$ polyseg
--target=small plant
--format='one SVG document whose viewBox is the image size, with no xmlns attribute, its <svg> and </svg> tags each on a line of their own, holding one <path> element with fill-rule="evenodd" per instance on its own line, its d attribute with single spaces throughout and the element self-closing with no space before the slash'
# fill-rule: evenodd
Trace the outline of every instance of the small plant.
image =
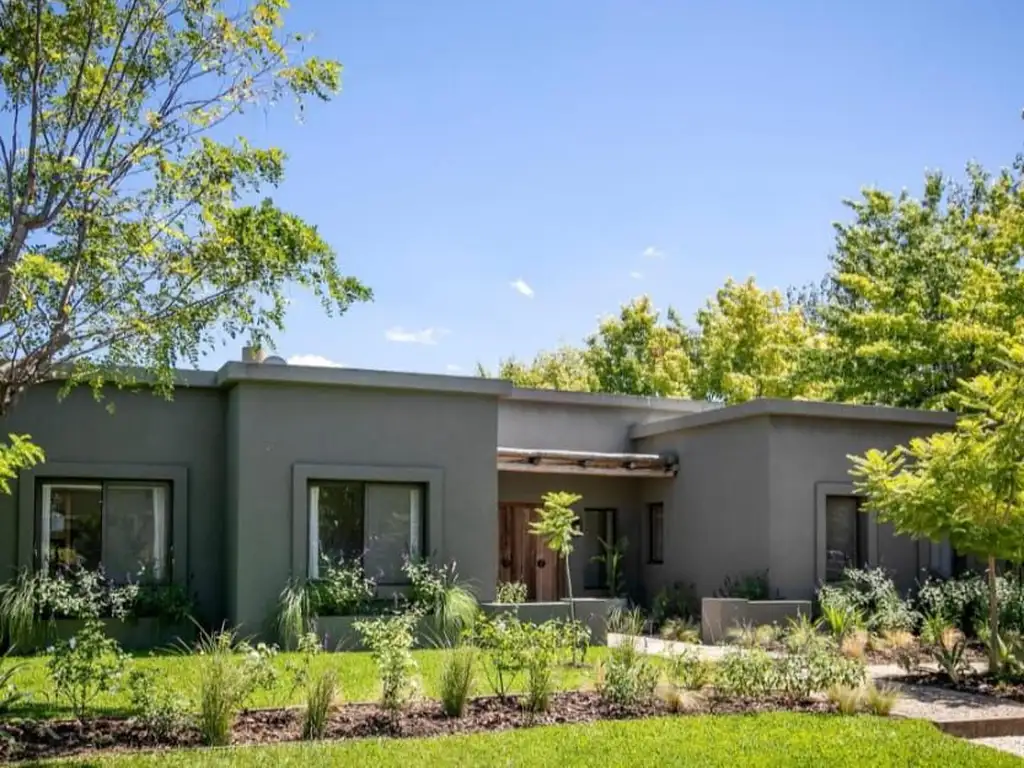
<svg viewBox="0 0 1024 768">
<path fill-rule="evenodd" d="M 695 651 L 688 649 L 670 658 L 669 673 L 673 685 L 684 690 L 693 691 L 700 691 L 712 681 L 713 667 L 711 662 L 701 658 L 699 654 Z"/>
<path fill-rule="evenodd" d="M 700 626 L 693 620 L 688 618 L 672 617 L 665 620 L 659 630 L 659 634 L 662 639 L 691 644 L 699 644 L 701 640 L 701 633 Z"/>
<path fill-rule="evenodd" d="M 836 640 L 840 640 L 851 633 L 864 627 L 864 618 L 860 612 L 848 605 L 840 603 L 822 605 L 822 617 L 831 634 Z"/>
<path fill-rule="evenodd" d="M 276 647 L 261 643 L 255 646 L 237 639 L 235 631 L 225 629 L 211 633 L 202 628 L 196 644 L 196 653 L 200 657 L 198 681 L 193 709 L 198 712 L 197 725 L 204 743 L 208 746 L 223 746 L 228 744 L 235 717 L 257 690 L 272 688 L 277 678 L 271 661 L 276 654 Z"/>
<path fill-rule="evenodd" d="M 919 619 L 909 602 L 903 600 L 891 576 L 883 568 L 861 569 L 848 568 L 843 572 L 841 582 L 823 585 L 818 591 L 818 600 L 824 612 L 825 606 L 843 606 L 860 614 L 864 620 L 864 628 L 879 634 L 886 630 L 911 630 Z"/>
<path fill-rule="evenodd" d="M 119 644 L 113 639 L 106 636 L 102 622 L 91 618 L 71 638 L 55 643 L 49 663 L 49 668 L 56 697 L 69 705 L 76 717 L 82 719 L 92 701 L 102 692 L 114 686 L 124 671 L 126 658 Z"/>
<path fill-rule="evenodd" d="M 609 542 L 600 537 L 598 540 L 602 550 L 601 554 L 592 557 L 590 561 L 604 565 L 606 585 L 610 597 L 622 597 L 626 591 L 625 576 L 623 570 L 623 559 L 629 542 L 624 537 L 616 542 Z"/>
<path fill-rule="evenodd" d="M 825 639 L 820 631 L 821 625 L 821 620 L 812 620 L 807 614 L 801 614 L 797 617 L 789 619 L 788 625 L 783 634 L 783 643 L 789 653 L 796 654 L 802 654 L 821 647 Z"/>
<path fill-rule="evenodd" d="M 758 698 L 764 697 L 777 688 L 777 672 L 774 660 L 763 649 L 755 648 L 750 650 L 732 650 L 726 653 L 717 666 L 715 678 L 715 694 L 719 697 Z"/>
<path fill-rule="evenodd" d="M 414 641 L 414 628 L 419 616 L 413 612 L 392 617 L 356 622 L 354 626 L 361 636 L 364 644 L 376 662 L 381 684 L 380 706 L 389 713 L 395 713 L 402 709 L 414 693 L 414 677 L 417 667 L 411 652 Z"/>
<path fill-rule="evenodd" d="M 757 627 L 754 634 L 756 643 L 759 647 L 766 648 L 770 648 L 776 645 L 780 640 L 782 633 L 781 629 L 775 624 L 764 624 Z"/>
<path fill-rule="evenodd" d="M 643 635 L 646 623 L 644 615 L 640 608 L 624 609 L 615 606 L 609 613 L 606 624 L 608 633 L 636 636 Z"/>
<path fill-rule="evenodd" d="M 307 682 L 302 724 L 302 736 L 304 740 L 320 739 L 325 736 L 330 714 L 337 698 L 339 684 L 337 673 L 332 669 L 328 668 L 311 677 Z"/>
<path fill-rule="evenodd" d="M 597 691 L 606 702 L 625 708 L 640 706 L 650 701 L 654 696 L 660 677 L 659 669 L 639 649 L 635 637 L 624 637 L 620 644 L 610 649 L 607 659 L 598 665 L 597 682 Z"/>
<path fill-rule="evenodd" d="M 296 647 L 301 637 L 311 630 L 316 619 L 317 607 L 317 598 L 316 585 L 310 582 L 294 580 L 289 581 L 279 595 L 276 618 L 276 623 L 279 639 L 287 651 Z"/>
<path fill-rule="evenodd" d="M 581 495 L 560 491 L 547 493 L 542 496 L 543 505 L 535 510 L 538 519 L 530 523 L 530 532 L 541 539 L 547 547 L 561 558 L 564 564 L 571 620 L 575 622 L 576 616 L 569 559 L 574 549 L 574 538 L 583 535 L 577 524 L 579 519 L 572 507 L 583 499 Z"/>
<path fill-rule="evenodd" d="M 863 659 L 867 649 L 869 638 L 868 633 L 863 630 L 855 630 L 845 635 L 840 638 L 840 651 L 844 657 L 857 659 Z"/>
<path fill-rule="evenodd" d="M 922 622 L 920 634 L 922 642 L 926 645 L 939 645 L 943 636 L 948 630 L 953 628 L 954 624 L 943 614 L 929 614 L 925 616 Z"/>
<path fill-rule="evenodd" d="M 698 616 L 700 604 L 693 585 L 681 582 L 677 582 L 660 590 L 655 597 L 651 609 L 651 620 L 655 626 L 660 626 L 667 620 L 674 617 L 693 618 Z"/>
<path fill-rule="evenodd" d="M 940 636 L 937 643 L 928 646 L 929 651 L 938 665 L 941 671 L 945 673 L 953 683 L 960 683 L 969 668 L 966 656 L 967 641 L 963 633 L 952 627 L 947 627 Z"/>
<path fill-rule="evenodd" d="M 568 651 L 568 662 L 577 667 L 585 660 L 591 644 L 592 634 L 589 626 L 580 620 L 572 621 L 555 621 L 557 633 L 557 644 L 559 649 Z"/>
<path fill-rule="evenodd" d="M 482 618 L 474 625 L 473 644 L 485 654 L 486 658 L 483 668 L 491 690 L 500 698 L 505 699 L 524 668 L 528 649 L 528 639 L 526 630 L 517 617 L 506 614 L 492 617 Z"/>
<path fill-rule="evenodd" d="M 894 648 L 893 656 L 897 666 L 907 674 L 911 674 L 919 668 L 921 660 L 921 653 L 919 649 L 915 644 Z"/>
<path fill-rule="evenodd" d="M 525 667 L 526 678 L 523 705 L 527 711 L 535 714 L 546 712 L 550 705 L 550 700 L 554 690 L 554 671 L 560 645 L 559 627 L 546 624 L 531 628 Z"/>
<path fill-rule="evenodd" d="M 768 571 L 757 573 L 745 574 L 735 578 L 727 575 L 722 585 L 715 593 L 715 597 L 744 599 L 752 601 L 766 600 L 770 598 Z"/>
<path fill-rule="evenodd" d="M 864 693 L 862 686 L 854 686 L 837 684 L 829 688 L 827 693 L 829 701 L 836 706 L 840 713 L 846 715 L 851 715 L 856 714 L 861 711 L 863 705 Z"/>
<path fill-rule="evenodd" d="M 888 685 L 877 686 L 872 682 L 866 685 L 863 690 L 863 707 L 872 714 L 880 716 L 888 716 L 901 696 L 896 686 Z"/>
<path fill-rule="evenodd" d="M 12 707 L 28 697 L 20 690 L 14 682 L 14 677 L 25 665 L 21 663 L 7 664 L 12 648 L 0 655 L 0 717 L 10 711 Z"/>
<path fill-rule="evenodd" d="M 27 648 L 33 642 L 37 607 L 36 593 L 37 577 L 30 569 L 21 569 L 14 580 L 0 585 L 0 643 L 6 638 L 10 645 L 20 645 Z"/>
<path fill-rule="evenodd" d="M 472 691 L 473 675 L 476 663 L 477 648 L 467 645 L 447 649 L 444 653 L 438 687 L 443 711 L 447 717 L 462 717 Z"/>
<path fill-rule="evenodd" d="M 513 581 L 511 582 L 498 582 L 496 590 L 496 602 L 503 604 L 510 604 L 517 605 L 527 602 L 528 592 L 527 585 L 519 581 Z"/>
<path fill-rule="evenodd" d="M 135 718 L 159 741 L 165 740 L 184 726 L 188 720 L 188 702 L 185 697 L 170 687 L 160 685 L 155 671 L 136 667 L 129 671 L 127 680 L 131 707 Z"/>
<path fill-rule="evenodd" d="M 899 649 L 910 647 L 916 645 L 916 640 L 913 634 L 906 630 L 883 630 L 881 638 L 884 650 L 893 652 Z"/>
<path fill-rule="evenodd" d="M 467 587 L 460 583 L 455 563 L 442 566 L 437 566 L 427 561 L 407 559 L 403 565 L 403 571 L 410 580 L 410 602 L 413 610 L 431 618 L 437 645 L 456 644 L 463 633 L 470 630 L 478 612 L 478 604 L 474 595 Z"/>
</svg>

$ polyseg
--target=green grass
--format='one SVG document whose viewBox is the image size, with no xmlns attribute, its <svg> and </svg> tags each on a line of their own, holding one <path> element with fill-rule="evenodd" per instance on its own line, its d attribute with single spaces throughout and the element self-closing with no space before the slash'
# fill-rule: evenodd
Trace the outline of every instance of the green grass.
<svg viewBox="0 0 1024 768">
<path fill-rule="evenodd" d="M 710 716 L 607 722 L 583 726 L 557 726 L 515 731 L 411 740 L 367 740 L 331 743 L 327 742 L 215 750 L 192 750 L 169 753 L 123 755 L 44 764 L 49 765 L 142 768 L 146 766 L 292 766 L 371 765 L 375 768 L 407 768 L 414 765 L 519 768 L 523 766 L 703 766 L 815 766 L 870 768 L 920 766 L 991 768 L 1020 765 L 1015 757 L 943 735 L 927 723 L 865 717 L 844 717 L 779 713 L 742 716 Z"/>
<path fill-rule="evenodd" d="M 322 653 L 313 659 L 314 672 L 331 666 L 336 670 L 340 682 L 342 699 L 351 702 L 376 700 L 379 690 L 376 666 L 369 654 L 360 652 Z M 14 678 L 15 685 L 32 695 L 30 701 L 15 706 L 12 716 L 57 717 L 70 716 L 70 711 L 53 700 L 51 680 L 46 656 L 11 661 L 27 663 Z M 201 660 L 198 656 L 175 655 L 139 656 L 131 662 L 137 666 L 157 670 L 160 679 L 186 694 L 197 681 Z M 273 661 L 280 672 L 276 686 L 272 690 L 258 692 L 249 704 L 253 708 L 263 708 L 285 706 L 299 703 L 302 693 L 293 689 L 292 676 L 285 671 L 287 661 L 298 661 L 299 655 L 295 653 L 281 653 Z M 560 690 L 572 690 L 592 685 L 595 661 L 607 653 L 607 648 L 595 647 L 589 650 L 585 667 L 561 667 L 556 670 L 556 684 Z M 414 651 L 425 695 L 436 698 L 444 651 L 431 649 Z M 128 714 L 129 699 L 127 690 L 114 690 L 101 695 L 92 706 L 92 714 Z M 474 679 L 474 691 L 478 694 L 492 694 L 483 671 L 478 665 Z"/>
</svg>

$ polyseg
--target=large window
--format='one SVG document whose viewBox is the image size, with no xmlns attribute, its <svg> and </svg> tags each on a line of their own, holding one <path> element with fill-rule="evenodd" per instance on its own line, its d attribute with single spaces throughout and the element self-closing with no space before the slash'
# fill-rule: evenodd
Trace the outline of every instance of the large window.
<svg viewBox="0 0 1024 768">
<path fill-rule="evenodd" d="M 142 576 L 161 580 L 169 576 L 171 534 L 169 508 L 170 489 L 168 483 L 97 481 L 48 481 L 39 485 L 39 522 L 41 567 L 48 572 L 61 565 L 71 565 L 94 569 L 102 566 L 108 577 L 117 581 L 135 580 Z"/>
<path fill-rule="evenodd" d="M 308 574 L 310 578 L 319 578 L 320 562 L 325 558 L 335 561 L 359 559 L 367 576 L 376 580 L 378 584 L 401 584 L 407 581 L 402 571 L 404 558 L 422 556 L 424 489 L 422 485 L 336 481 L 313 481 L 309 488 L 309 553 Z"/>
<path fill-rule="evenodd" d="M 583 533 L 581 549 L 584 559 L 584 588 L 593 590 L 609 588 L 606 563 L 601 558 L 606 554 L 602 541 L 610 546 L 614 546 L 616 539 L 616 509 L 601 509 L 585 509 L 583 513 Z"/>
<path fill-rule="evenodd" d="M 827 496 L 825 506 L 826 566 L 825 571 L 825 582 L 832 582 L 840 580 L 845 569 L 850 568 L 865 568 L 868 564 L 868 541 L 869 521 L 866 515 L 860 512 L 861 498 L 854 496 Z"/>
<path fill-rule="evenodd" d="M 664 564 L 664 508 L 662 502 L 648 504 L 648 563 L 653 564 Z"/>
</svg>

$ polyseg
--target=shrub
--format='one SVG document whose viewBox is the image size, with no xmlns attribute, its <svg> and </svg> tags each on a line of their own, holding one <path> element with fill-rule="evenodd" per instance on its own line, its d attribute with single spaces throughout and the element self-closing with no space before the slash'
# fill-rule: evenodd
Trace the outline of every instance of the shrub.
<svg viewBox="0 0 1024 768">
<path fill-rule="evenodd" d="M 231 730 L 236 716 L 256 691 L 272 687 L 276 680 L 276 673 L 271 662 L 277 648 L 261 643 L 253 647 L 248 642 L 237 640 L 235 631 L 224 629 L 213 633 L 201 629 L 195 652 L 200 658 L 198 681 L 193 709 L 197 714 L 197 724 L 204 742 L 207 746 L 223 746 L 229 743 Z"/>
<path fill-rule="evenodd" d="M 554 669 L 562 643 L 559 627 L 549 623 L 536 627 L 526 626 L 528 637 L 525 669 L 526 677 L 524 708 L 531 713 L 542 713 L 548 710 L 554 689 Z"/>
<path fill-rule="evenodd" d="M 128 673 L 128 688 L 133 716 L 158 740 L 165 740 L 183 727 L 188 720 L 188 703 L 186 698 L 171 687 L 158 685 L 157 672 L 134 667 Z"/>
<path fill-rule="evenodd" d="M 316 602 L 316 586 L 310 582 L 289 580 L 279 595 L 276 616 L 276 625 L 278 638 L 286 650 L 290 650 L 298 645 L 302 637 L 312 629 L 317 613 Z"/>
<path fill-rule="evenodd" d="M 866 628 L 873 632 L 898 629 L 911 630 L 919 619 L 908 601 L 903 600 L 896 585 L 883 568 L 868 569 L 846 569 L 839 583 L 822 585 L 818 593 L 818 601 L 824 613 L 826 606 L 845 607 L 862 616 Z"/>
<path fill-rule="evenodd" d="M 735 578 L 727 575 L 722 585 L 715 593 L 715 597 L 744 599 L 753 601 L 758 600 L 766 600 L 770 599 L 768 572 L 764 571 L 759 573 L 745 574 Z"/>
<path fill-rule="evenodd" d="M 496 590 L 496 602 L 504 604 L 521 604 L 527 602 L 528 591 L 525 583 L 518 581 L 510 582 L 498 582 Z"/>
<path fill-rule="evenodd" d="M 715 694 L 720 697 L 758 698 L 768 695 L 777 688 L 777 671 L 775 661 L 762 649 L 755 648 L 750 650 L 731 650 L 724 655 L 716 670 L 715 681 Z"/>
<path fill-rule="evenodd" d="M 694 585 L 681 582 L 676 582 L 671 585 L 660 590 L 653 600 L 651 610 L 651 619 L 655 626 L 661 626 L 667 619 L 675 617 L 684 618 L 698 618 L 700 601 L 696 597 Z"/>
<path fill-rule="evenodd" d="M 306 740 L 323 738 L 326 732 L 330 714 L 337 697 L 338 687 L 338 677 L 335 670 L 328 668 L 321 671 L 316 675 L 307 680 L 306 686 L 305 705 L 302 724 L 302 738 Z"/>
<path fill-rule="evenodd" d="M 805 614 L 800 614 L 797 618 L 789 618 L 788 625 L 783 634 L 782 641 L 787 651 L 793 654 L 802 654 L 821 647 L 827 640 L 820 632 L 821 620 L 813 620 Z"/>
<path fill-rule="evenodd" d="M 936 642 L 928 645 L 928 650 L 942 672 L 946 674 L 952 682 L 959 683 L 970 668 L 966 656 L 967 641 L 965 635 L 959 630 L 951 626 L 942 631 Z"/>
<path fill-rule="evenodd" d="M 446 649 L 442 663 L 438 687 L 443 711 L 447 717 L 462 717 L 471 693 L 477 650 L 471 646 L 459 646 Z"/>
<path fill-rule="evenodd" d="M 674 686 L 686 690 L 699 691 L 712 682 L 713 668 L 711 662 L 701 658 L 698 652 L 688 649 L 670 658 L 669 675 Z"/>
<path fill-rule="evenodd" d="M 598 665 L 597 682 L 597 691 L 606 702 L 622 707 L 636 707 L 649 702 L 654 696 L 660 677 L 659 671 L 652 661 L 641 652 L 635 639 L 627 636 L 622 643 L 610 649 L 606 660 Z"/>
<path fill-rule="evenodd" d="M 559 651 L 567 652 L 568 661 L 575 665 L 582 663 L 586 658 L 591 642 L 591 630 L 587 624 L 579 620 L 554 621 L 557 638 L 557 646 Z"/>
<path fill-rule="evenodd" d="M 672 617 L 665 620 L 659 630 L 660 637 L 667 640 L 692 644 L 699 644 L 701 640 L 701 627 L 691 618 Z"/>
<path fill-rule="evenodd" d="M 626 609 L 615 607 L 610 612 L 606 624 L 608 633 L 613 633 L 632 636 L 638 636 L 644 634 L 646 619 L 640 608 Z"/>
<path fill-rule="evenodd" d="M 834 638 L 839 640 L 853 632 L 862 629 L 865 623 L 862 614 L 850 605 L 842 603 L 827 603 L 822 605 L 822 617 L 825 624 Z"/>
<path fill-rule="evenodd" d="M 367 576 L 358 560 L 331 559 L 324 557 L 321 564 L 319 578 L 312 583 L 313 596 L 312 601 L 313 615 L 342 616 L 362 615 L 368 613 L 371 605 L 375 599 L 377 587 L 375 581 Z"/>
<path fill-rule="evenodd" d="M 522 623 L 517 617 L 509 614 L 501 614 L 493 617 L 481 617 L 474 626 L 472 637 L 473 644 L 485 654 L 486 662 L 483 666 L 490 688 L 498 697 L 505 698 L 525 666 L 528 649 L 528 639 Z"/>
<path fill-rule="evenodd" d="M 14 705 L 27 698 L 26 694 L 18 688 L 14 681 L 15 675 L 24 667 L 23 663 L 8 664 L 10 650 L 0 655 L 0 716 L 6 714 Z"/>
<path fill-rule="evenodd" d="M 69 639 L 58 641 L 53 648 L 49 666 L 56 697 L 66 702 L 79 719 L 83 718 L 89 705 L 100 693 L 113 687 L 124 671 L 126 657 L 118 643 L 105 635 L 103 624 L 97 619 L 88 619 L 80 630 Z"/>
<path fill-rule="evenodd" d="M 412 610 L 432 618 L 439 643 L 455 642 L 461 634 L 471 628 L 478 612 L 478 603 L 471 591 L 459 582 L 455 563 L 439 566 L 420 560 L 407 559 L 403 565 L 403 571 L 410 580 L 410 605 Z"/>
<path fill-rule="evenodd" d="M 863 688 L 863 707 L 872 714 L 880 716 L 889 716 L 900 697 L 899 689 L 894 686 L 885 684 L 878 686 L 871 681 Z"/>
<path fill-rule="evenodd" d="M 360 634 L 364 644 L 376 662 L 381 684 L 381 708 L 392 713 L 399 711 L 412 696 L 417 665 L 410 652 L 414 643 L 414 629 L 419 617 L 413 612 L 396 616 L 356 622 L 354 626 Z"/>
<path fill-rule="evenodd" d="M 967 635 L 979 636 L 975 628 L 986 625 L 988 618 L 988 586 L 985 578 L 978 574 L 969 574 L 958 578 L 944 579 L 929 578 L 921 585 L 917 595 L 918 609 L 925 615 L 940 616 Z M 1015 574 L 1007 574 L 996 578 L 1000 629 L 1024 633 L 1024 584 Z"/>
</svg>

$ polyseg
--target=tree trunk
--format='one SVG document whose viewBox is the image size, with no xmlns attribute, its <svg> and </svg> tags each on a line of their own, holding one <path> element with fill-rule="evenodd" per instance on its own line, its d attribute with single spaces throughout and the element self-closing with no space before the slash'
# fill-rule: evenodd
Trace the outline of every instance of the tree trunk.
<svg viewBox="0 0 1024 768">
<path fill-rule="evenodd" d="M 996 576 L 996 561 L 994 556 L 989 555 L 987 568 L 988 574 L 989 608 L 989 632 L 990 636 L 989 647 L 989 669 L 991 676 L 999 673 L 999 649 L 998 602 Z"/>
<path fill-rule="evenodd" d="M 571 571 L 569 557 L 564 557 L 566 580 L 566 586 L 568 594 L 570 613 L 570 619 L 574 627 L 576 622 L 576 614 L 571 579 Z M 574 665 L 581 662 L 577 662 L 577 655 L 578 647 L 574 642 L 572 652 L 572 656 Z"/>
</svg>

